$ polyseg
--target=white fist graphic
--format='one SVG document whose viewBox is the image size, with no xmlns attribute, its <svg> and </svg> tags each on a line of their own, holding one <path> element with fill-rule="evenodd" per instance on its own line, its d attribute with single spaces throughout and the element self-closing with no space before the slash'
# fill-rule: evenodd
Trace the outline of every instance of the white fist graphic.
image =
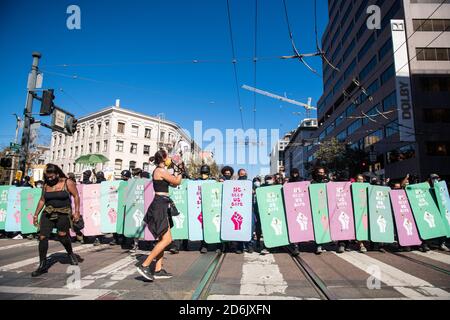
<svg viewBox="0 0 450 320">
<path fill-rule="evenodd" d="M 4 209 L 0 209 L 0 222 L 4 222 L 6 219 L 6 211 Z"/>
<path fill-rule="evenodd" d="M 341 229 L 343 230 L 347 230 L 349 229 L 349 225 L 350 219 L 348 215 L 344 212 L 341 212 L 338 219 L 340 221 L 341 225 Z"/>
<path fill-rule="evenodd" d="M 377 223 L 379 227 L 380 233 L 384 233 L 386 232 L 387 222 L 384 217 L 385 216 L 379 215 L 377 221 Z"/>
<path fill-rule="evenodd" d="M 135 227 L 137 228 L 141 226 L 142 221 L 144 217 L 144 215 L 139 209 L 135 211 L 133 215 L 133 218 L 135 222 Z"/>
<path fill-rule="evenodd" d="M 184 224 L 185 216 L 183 213 L 180 213 L 178 216 L 172 217 L 176 229 L 182 229 Z"/>
<path fill-rule="evenodd" d="M 429 227 L 430 228 L 434 228 L 436 227 L 434 217 L 431 213 L 427 212 L 425 212 L 424 216 L 424 220 L 428 223 Z"/>
<path fill-rule="evenodd" d="M 407 233 L 407 236 L 412 236 L 413 234 L 412 230 L 413 228 L 411 221 L 405 217 L 403 222 L 403 226 L 405 229 Z"/>
<path fill-rule="evenodd" d="M 219 232 L 220 232 L 220 226 L 221 218 L 220 214 L 216 214 L 213 218 L 212 221 L 215 227 L 216 227 L 216 231 Z"/>
<path fill-rule="evenodd" d="M 92 222 L 93 220 L 93 224 L 96 228 L 97 227 L 100 225 L 100 213 L 98 211 L 94 211 L 91 216 Z"/>
<path fill-rule="evenodd" d="M 300 226 L 301 231 L 306 231 L 307 229 L 308 218 L 302 213 L 300 212 L 297 216 L 296 222 L 297 220 L 297 222 Z"/>
<path fill-rule="evenodd" d="M 276 236 L 278 236 L 282 235 L 282 221 L 277 218 L 274 217 L 272 220 L 271 225 L 274 231 Z"/>
</svg>

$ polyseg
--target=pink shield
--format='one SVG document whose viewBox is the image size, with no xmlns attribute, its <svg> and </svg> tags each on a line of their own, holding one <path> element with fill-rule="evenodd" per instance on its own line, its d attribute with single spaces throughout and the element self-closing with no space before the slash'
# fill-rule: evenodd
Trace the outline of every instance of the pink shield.
<svg viewBox="0 0 450 320">
<path fill-rule="evenodd" d="M 100 216 L 101 205 L 100 204 L 100 184 L 94 184 L 90 185 L 82 185 L 82 200 L 83 204 L 81 210 L 85 224 L 83 232 L 85 236 L 94 236 L 101 235 L 100 224 L 101 221 Z"/>
<path fill-rule="evenodd" d="M 155 194 L 153 186 L 153 182 L 149 182 L 149 183 L 145 185 L 144 196 L 144 204 L 145 214 L 147 213 L 148 209 L 153 201 L 155 196 Z M 147 227 L 145 227 L 144 232 L 144 240 L 147 241 L 155 241 L 154 237 Z"/>
<path fill-rule="evenodd" d="M 390 196 L 396 225 L 399 244 L 402 246 L 410 246 L 421 245 L 421 242 L 412 212 L 405 190 L 390 190 Z"/>
<path fill-rule="evenodd" d="M 353 208 L 351 194 L 351 182 L 331 182 L 327 184 L 328 203 L 330 222 L 330 230 L 332 241 L 355 240 L 356 237 L 355 232 Z"/>
<path fill-rule="evenodd" d="M 288 183 L 283 186 L 283 190 L 285 203 L 286 213 L 289 235 L 290 242 L 294 243 L 314 241 L 314 235 L 313 224 L 310 201 L 308 188 L 311 182 L 297 182 L 295 183 Z"/>
</svg>

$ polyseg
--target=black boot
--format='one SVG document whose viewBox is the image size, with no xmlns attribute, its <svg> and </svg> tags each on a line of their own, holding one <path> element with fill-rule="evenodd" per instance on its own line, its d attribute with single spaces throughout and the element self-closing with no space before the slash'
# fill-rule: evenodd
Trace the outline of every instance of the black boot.
<svg viewBox="0 0 450 320">
<path fill-rule="evenodd" d="M 47 266 L 46 261 L 41 261 L 38 267 L 38 269 L 33 272 L 32 273 L 32 277 L 37 277 L 43 274 L 48 272 L 48 270 Z"/>
<path fill-rule="evenodd" d="M 71 265 L 78 265 L 78 260 L 75 254 L 73 253 L 69 254 L 68 255 L 70 262 Z"/>
</svg>

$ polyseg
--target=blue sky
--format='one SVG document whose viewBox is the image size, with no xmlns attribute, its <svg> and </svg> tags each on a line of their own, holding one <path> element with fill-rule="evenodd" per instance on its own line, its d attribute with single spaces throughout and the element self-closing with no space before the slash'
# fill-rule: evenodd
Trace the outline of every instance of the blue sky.
<svg viewBox="0 0 450 320">
<path fill-rule="evenodd" d="M 152 115 L 163 112 L 166 116 L 192 132 L 194 120 L 203 120 L 203 127 L 223 129 L 240 128 L 240 123 L 231 58 L 231 51 L 225 0 L 199 0 L 185 1 L 139 0 L 117 1 L 96 0 L 82 1 L 51 1 L 1 0 L 0 5 L 0 42 L 3 48 L 0 52 L 1 78 L 0 108 L 5 111 L 0 119 L 0 146 L 4 147 L 14 138 L 15 121 L 11 113 L 22 113 L 25 101 L 25 86 L 32 59 L 31 51 L 41 51 L 40 69 L 44 71 L 44 88 L 55 88 L 56 104 L 80 116 L 113 104 L 119 98 L 123 107 Z M 257 63 L 257 88 L 281 94 L 287 93 L 290 98 L 305 102 L 310 95 L 316 104 L 322 92 L 322 79 L 313 74 L 297 61 L 276 59 L 282 55 L 292 54 L 284 13 L 282 0 L 259 0 L 258 57 L 272 57 Z M 237 59 L 247 59 L 238 63 L 239 84 L 253 85 L 253 64 L 250 59 L 253 55 L 254 39 L 254 0 L 230 0 Z M 280 128 L 282 134 L 296 127 L 301 119 L 291 113 L 300 109 L 262 96 L 257 96 L 256 128 Z M 302 52 L 313 52 L 315 48 L 313 14 L 313 0 L 287 0 L 291 22 L 297 45 Z M 246 129 L 253 126 L 253 93 L 240 90 L 244 112 L 244 125 Z M 66 28 L 67 8 L 71 3 L 81 7 L 81 30 L 70 30 Z M 319 29 L 322 34 L 327 22 L 327 0 L 319 0 Z M 219 61 L 207 63 L 184 63 L 195 59 Z M 314 58 L 310 63 L 320 70 L 320 58 Z M 44 138 L 51 134 L 47 129 L 40 129 Z M 71 79 L 71 75 L 96 80 Z M 35 102 L 34 107 L 37 111 L 40 105 Z M 61 64 L 73 65 L 60 68 Z M 170 63 L 154 63 L 161 60 Z"/>
</svg>

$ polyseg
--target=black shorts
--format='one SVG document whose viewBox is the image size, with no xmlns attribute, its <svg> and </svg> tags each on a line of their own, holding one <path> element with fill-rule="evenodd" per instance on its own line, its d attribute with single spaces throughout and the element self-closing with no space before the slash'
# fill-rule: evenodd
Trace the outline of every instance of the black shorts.
<svg viewBox="0 0 450 320">
<path fill-rule="evenodd" d="M 144 219 L 144 222 L 147 223 L 147 227 L 154 237 L 154 238 L 158 240 L 166 233 L 168 229 L 173 227 L 173 222 L 169 212 L 170 199 L 168 197 L 156 195 L 148 210 Z"/>
<path fill-rule="evenodd" d="M 58 214 L 58 219 L 54 220 L 50 220 L 46 213 L 44 211 L 41 215 L 39 233 L 42 236 L 49 238 L 51 234 L 53 229 L 56 228 L 58 233 L 61 232 L 69 233 L 71 227 L 70 216 L 69 214 Z"/>
</svg>

